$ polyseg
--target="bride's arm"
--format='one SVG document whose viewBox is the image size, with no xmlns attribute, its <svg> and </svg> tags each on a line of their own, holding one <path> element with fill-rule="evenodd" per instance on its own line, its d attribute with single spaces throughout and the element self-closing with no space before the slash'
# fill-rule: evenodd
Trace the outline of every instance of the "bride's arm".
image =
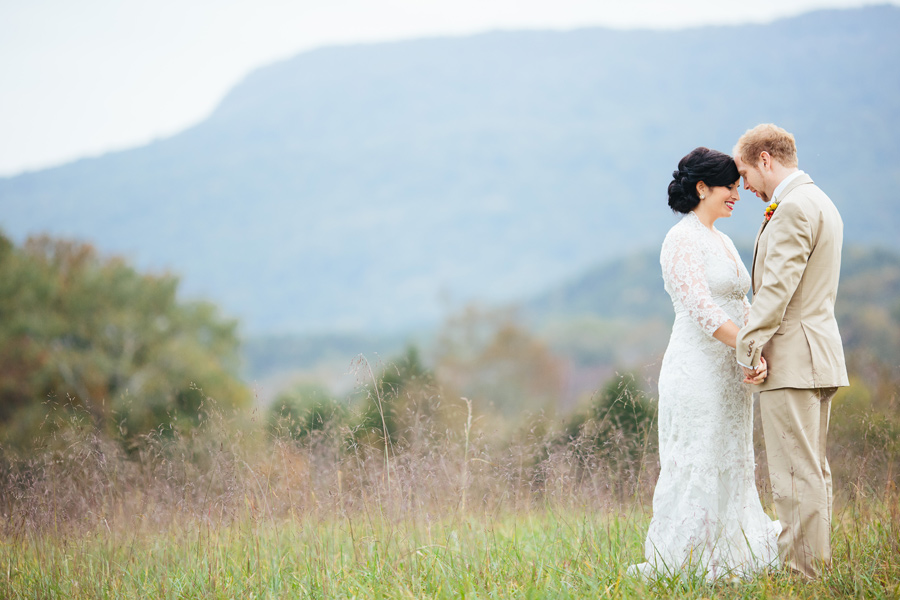
<svg viewBox="0 0 900 600">
<path fill-rule="evenodd" d="M 729 320 L 720 327 L 713 333 L 713 337 L 732 348 L 736 347 L 737 336 L 740 330 L 740 327 L 730 320 Z M 743 298 L 744 312 L 744 324 L 746 324 L 749 313 L 750 305 L 746 297 Z"/>
<path fill-rule="evenodd" d="M 740 329 L 733 321 L 729 320 L 721 326 L 713 333 L 713 337 L 732 348 L 736 348 L 736 341 L 737 335 Z"/>
<path fill-rule="evenodd" d="M 714 338 L 733 348 L 736 348 L 736 339 L 740 329 L 736 324 L 729 320 L 713 333 Z M 747 383 L 758 385 L 766 379 L 767 375 L 767 365 L 765 359 L 761 357 L 760 369 L 752 376 L 746 376 L 743 381 Z"/>
</svg>

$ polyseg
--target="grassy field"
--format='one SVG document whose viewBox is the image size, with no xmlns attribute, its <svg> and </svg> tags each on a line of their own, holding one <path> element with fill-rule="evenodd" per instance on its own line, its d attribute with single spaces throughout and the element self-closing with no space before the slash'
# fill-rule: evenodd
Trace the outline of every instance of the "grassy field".
<svg viewBox="0 0 900 600">
<path fill-rule="evenodd" d="M 249 511 L 241 518 L 224 525 L 202 520 L 182 523 L 158 532 L 140 521 L 127 528 L 103 526 L 76 534 L 51 532 L 4 538 L 0 552 L 0 595 L 5 598 L 613 598 L 642 597 L 677 598 L 900 598 L 900 520 L 894 499 L 893 510 L 876 500 L 844 508 L 836 522 L 834 569 L 821 581 L 810 583 L 781 572 L 762 574 L 749 581 L 734 580 L 711 584 L 698 580 L 666 580 L 647 584 L 625 576 L 627 565 L 639 560 L 647 516 L 551 509 L 451 517 L 439 514 L 385 515 L 376 509 L 339 519 L 311 514 L 271 521 Z"/>
<path fill-rule="evenodd" d="M 303 440 L 282 436 L 270 428 L 242 426 L 216 415 L 189 431 L 149 437 L 133 448 L 84 428 L 61 429 L 38 450 L 23 456 L 0 451 L 0 598 L 814 598 L 900 598 L 900 494 L 896 486 L 895 455 L 875 436 L 832 450 L 837 492 L 833 533 L 834 567 L 821 581 L 807 582 L 781 571 L 760 574 L 749 580 L 668 579 L 648 583 L 625 576 L 628 565 L 641 561 L 658 459 L 648 439 L 609 438 L 616 442 L 598 447 L 564 437 L 540 419 L 500 438 L 487 427 L 480 429 L 468 418 L 457 428 L 420 426 L 389 448 L 341 429 L 320 431 Z M 758 483 L 766 501 L 765 476 Z"/>
</svg>

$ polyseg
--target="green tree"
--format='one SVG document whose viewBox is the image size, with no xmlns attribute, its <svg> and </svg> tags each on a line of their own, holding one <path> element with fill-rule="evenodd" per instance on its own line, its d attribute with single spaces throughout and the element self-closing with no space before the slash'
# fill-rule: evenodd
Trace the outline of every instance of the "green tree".
<svg viewBox="0 0 900 600">
<path fill-rule="evenodd" d="M 373 383 L 365 386 L 358 431 L 358 435 L 369 442 L 386 442 L 396 447 L 410 442 L 422 428 L 423 421 L 440 420 L 439 395 L 433 373 L 422 362 L 418 349 L 409 345 L 404 354 L 390 360 Z"/>
<path fill-rule="evenodd" d="M 287 435 L 296 440 L 305 440 L 316 431 L 325 431 L 329 426 L 339 424 L 345 421 L 347 417 L 345 406 L 331 396 L 329 392 L 320 386 L 312 384 L 300 384 L 278 395 L 269 408 L 269 419 L 270 429 L 277 435 Z"/>
<path fill-rule="evenodd" d="M 657 415 L 656 406 L 638 386 L 635 374 L 625 373 L 609 380 L 592 398 L 591 404 L 587 408 L 572 415 L 566 424 L 564 443 L 574 444 L 581 454 L 587 453 L 598 456 L 609 462 L 631 461 L 643 455 L 648 448 L 655 447 L 656 439 L 651 430 Z"/>
<path fill-rule="evenodd" d="M 42 236 L 28 239 L 20 249 L 0 234 L 0 408 L 0 424 L 8 441 L 24 444 L 40 433 L 35 428 L 53 423 L 47 416 L 63 407 L 77 408 L 89 415 L 94 427 L 129 438 L 183 419 L 196 422 L 201 405 L 211 396 L 222 407 L 242 406 L 249 402 L 249 393 L 236 377 L 238 353 L 237 322 L 223 319 L 213 305 L 203 302 L 182 302 L 177 299 L 178 278 L 169 274 L 140 274 L 119 257 L 102 258 L 90 245 Z"/>
</svg>

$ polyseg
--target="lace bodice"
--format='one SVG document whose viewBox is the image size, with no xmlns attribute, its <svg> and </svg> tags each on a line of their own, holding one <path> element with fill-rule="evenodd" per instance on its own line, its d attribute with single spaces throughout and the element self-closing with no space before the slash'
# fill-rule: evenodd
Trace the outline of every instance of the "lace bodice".
<svg viewBox="0 0 900 600">
<path fill-rule="evenodd" d="M 728 320 L 733 320 L 739 327 L 743 326 L 749 313 L 749 303 L 745 297 L 750 288 L 750 276 L 730 238 L 717 230 L 710 231 L 691 211 L 669 231 L 663 243 L 660 260 L 666 290 L 672 299 L 677 317 L 685 312 L 709 337 Z M 726 309 L 734 302 L 739 303 L 743 310 L 737 316 Z"/>
</svg>

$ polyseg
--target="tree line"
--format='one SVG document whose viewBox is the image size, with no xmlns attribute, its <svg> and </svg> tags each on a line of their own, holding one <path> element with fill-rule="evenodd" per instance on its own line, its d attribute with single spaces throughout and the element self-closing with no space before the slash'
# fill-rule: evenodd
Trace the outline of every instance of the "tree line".
<svg viewBox="0 0 900 600">
<path fill-rule="evenodd" d="M 179 278 L 169 273 L 140 273 L 119 257 L 102 257 L 90 244 L 41 236 L 32 237 L 19 246 L 0 233 L 0 430 L 9 445 L 24 445 L 74 417 L 86 419 L 96 429 L 129 440 L 153 430 L 169 428 L 197 419 L 198 410 L 211 397 L 223 408 L 248 406 L 250 393 L 237 376 L 239 345 L 236 321 L 223 317 L 215 306 L 207 302 L 181 300 L 178 296 Z"/>
</svg>

